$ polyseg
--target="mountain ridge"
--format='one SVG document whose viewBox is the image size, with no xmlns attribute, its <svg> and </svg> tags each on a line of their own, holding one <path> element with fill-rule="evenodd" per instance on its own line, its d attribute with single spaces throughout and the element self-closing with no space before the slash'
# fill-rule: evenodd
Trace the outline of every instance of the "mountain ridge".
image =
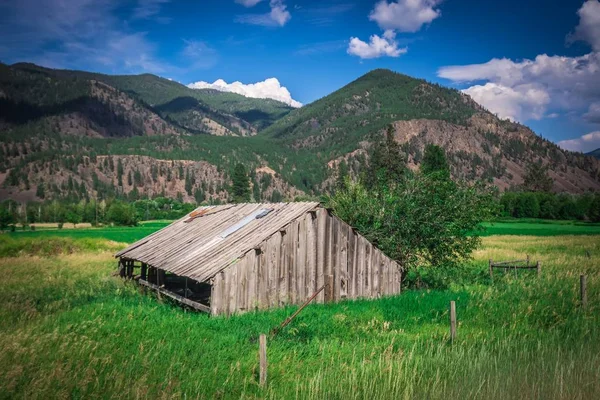
<svg viewBox="0 0 600 400">
<path fill-rule="evenodd" d="M 537 135 L 524 125 L 499 119 L 461 92 L 388 70 L 374 70 L 315 102 L 293 110 L 281 103 L 204 89 L 190 89 L 178 83 L 149 74 L 116 76 L 77 71 L 53 70 L 29 64 L 0 65 L 0 103 L 11 105 L 18 113 L 0 112 L 1 151 L 4 157 L 0 172 L 4 174 L 2 197 L 18 197 L 19 193 L 30 193 L 51 173 L 68 174 L 76 184 L 60 183 L 47 190 L 47 198 L 71 197 L 79 199 L 85 190 L 92 196 L 107 195 L 131 197 L 154 196 L 160 193 L 190 201 L 227 201 L 231 169 L 239 161 L 248 167 L 255 201 L 292 199 L 298 196 L 315 196 L 332 191 L 340 163 L 346 163 L 351 174 L 357 177 L 366 170 L 370 145 L 391 125 L 411 169 L 418 169 L 425 144 L 432 143 L 445 147 L 453 176 L 470 180 L 484 180 L 504 190 L 521 184 L 528 163 L 541 161 L 548 166 L 555 181 L 554 190 L 577 193 L 600 189 L 600 163 L 597 159 L 566 151 Z M 155 173 L 165 166 L 160 160 L 171 160 L 185 167 L 182 172 L 165 180 Z M 105 156 L 130 166 L 123 173 L 97 165 L 92 159 Z M 30 110 L 40 106 L 55 107 L 58 111 L 48 114 L 44 108 L 34 120 Z M 93 174 L 106 176 L 105 183 L 112 186 L 98 191 L 98 181 Z M 135 187 L 124 182 L 132 174 L 144 183 Z M 144 157 L 137 168 L 131 162 L 131 157 Z M 203 175 L 206 170 L 207 179 L 190 179 L 189 175 Z M 61 108 L 69 102 L 75 102 L 71 108 Z M 218 183 L 209 191 L 211 179 Z"/>
</svg>

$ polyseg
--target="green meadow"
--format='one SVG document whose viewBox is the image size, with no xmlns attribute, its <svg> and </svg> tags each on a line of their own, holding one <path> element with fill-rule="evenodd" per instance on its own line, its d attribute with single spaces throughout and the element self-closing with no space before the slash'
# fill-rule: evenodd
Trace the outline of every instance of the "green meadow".
<svg viewBox="0 0 600 400">
<path fill-rule="evenodd" d="M 229 317 L 212 317 L 186 310 L 111 275 L 116 265 L 112 255 L 147 229 L 156 229 L 160 226 L 143 226 L 135 228 L 113 228 L 76 230 L 21 232 L 0 236 L 0 336 L 0 398 L 46 399 L 51 398 L 151 398 L 178 399 L 233 398 L 356 399 L 469 398 L 500 399 L 515 398 L 600 399 L 600 236 L 576 234 L 525 236 L 508 235 L 484 237 L 481 247 L 461 269 L 448 272 L 440 289 L 406 290 L 396 297 L 308 306 L 286 329 L 268 340 L 268 384 L 264 389 L 258 385 L 257 336 L 280 324 L 296 307 Z M 496 273 L 493 284 L 488 276 L 487 259 L 502 260 L 524 258 L 525 254 L 542 262 L 542 274 L 539 278 L 531 271 Z M 449 341 L 448 303 L 456 300 L 459 334 L 454 344 Z M 579 299 L 579 275 L 588 275 L 588 307 L 582 309 Z"/>
</svg>

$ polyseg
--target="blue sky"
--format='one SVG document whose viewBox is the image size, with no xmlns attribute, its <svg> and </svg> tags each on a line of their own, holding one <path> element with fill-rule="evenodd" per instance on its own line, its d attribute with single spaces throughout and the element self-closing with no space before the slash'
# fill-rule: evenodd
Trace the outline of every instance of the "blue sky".
<svg viewBox="0 0 600 400">
<path fill-rule="evenodd" d="M 305 104 L 326 95 L 375 68 L 386 68 L 464 90 L 488 109 L 531 126 L 538 133 L 570 149 L 587 151 L 600 146 L 600 2 L 596 0 L 527 1 L 435 0 L 322 0 L 204 0 L 186 1 L 164 0 L 28 0 L 14 1 L 0 0 L 0 61 L 7 63 L 29 61 L 50 67 L 80 69 L 119 74 L 150 72 L 185 83 L 222 79 L 227 82 L 240 81 L 247 85 L 274 77 L 289 90 L 293 99 Z M 265 85 L 243 89 L 262 93 L 281 88 Z"/>
</svg>

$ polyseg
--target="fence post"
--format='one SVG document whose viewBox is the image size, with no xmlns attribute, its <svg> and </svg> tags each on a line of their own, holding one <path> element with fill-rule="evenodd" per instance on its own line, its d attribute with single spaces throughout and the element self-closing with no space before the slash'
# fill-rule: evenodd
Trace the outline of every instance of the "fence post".
<svg viewBox="0 0 600 400">
<path fill-rule="evenodd" d="M 541 276 L 541 264 L 538 260 L 536 266 L 538 278 L 539 277 Z"/>
<path fill-rule="evenodd" d="M 453 343 L 456 337 L 456 312 L 455 301 L 450 301 L 450 331 L 451 343 Z"/>
<path fill-rule="evenodd" d="M 493 281 L 493 260 L 491 259 L 489 259 L 489 272 L 491 280 Z"/>
<path fill-rule="evenodd" d="M 261 334 L 259 338 L 259 383 L 261 387 L 265 387 L 267 383 L 267 339 L 265 334 Z"/>
<path fill-rule="evenodd" d="M 580 277 L 580 296 L 581 304 L 582 308 L 586 308 L 587 304 L 587 300 L 586 275 L 581 274 Z"/>
</svg>

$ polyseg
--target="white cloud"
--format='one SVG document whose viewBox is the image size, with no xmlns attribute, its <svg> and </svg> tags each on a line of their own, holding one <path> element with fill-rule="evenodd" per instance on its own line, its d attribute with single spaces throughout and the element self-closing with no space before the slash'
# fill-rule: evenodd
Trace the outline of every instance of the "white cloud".
<svg viewBox="0 0 600 400">
<path fill-rule="evenodd" d="M 565 140 L 558 142 L 559 146 L 566 150 L 582 152 L 586 153 L 600 148 L 600 131 L 596 131 L 587 134 L 575 139 Z"/>
<path fill-rule="evenodd" d="M 399 0 L 388 3 L 387 0 L 382 0 L 376 4 L 369 16 L 370 20 L 377 22 L 381 29 L 387 30 L 392 29 L 402 32 L 417 32 L 425 24 L 430 23 L 441 16 L 441 11 L 434 8 L 441 3 L 441 0 Z"/>
<path fill-rule="evenodd" d="M 517 62 L 507 59 L 493 59 L 486 63 L 460 66 L 453 66 L 443 67 L 438 70 L 438 76 L 449 79 L 458 83 L 465 83 L 483 81 L 522 93 L 523 85 L 530 85 L 550 96 L 550 101 L 543 101 L 540 96 L 526 96 L 533 100 L 537 99 L 538 108 L 534 108 L 532 112 L 526 112 L 511 116 L 522 121 L 531 118 L 537 118 L 549 109 L 578 111 L 588 107 L 590 103 L 600 100 L 600 53 L 593 52 L 579 57 L 571 57 L 539 55 L 533 60 L 524 60 Z M 481 95 L 479 88 L 480 99 L 474 99 L 495 113 L 504 114 L 510 102 L 514 103 L 510 107 L 514 109 L 520 107 L 523 100 L 523 96 L 506 96 L 507 91 L 489 90 L 486 96 Z M 466 93 L 478 92 L 474 86 L 465 90 Z"/>
<path fill-rule="evenodd" d="M 538 120 L 542 118 L 547 105 L 550 101 L 550 97 L 544 89 L 533 85 L 522 85 L 512 88 L 489 82 L 484 85 L 475 85 L 463 91 L 469 95 L 478 103 L 498 114 L 499 117 L 505 119 L 507 118 L 515 121 L 527 119 L 534 119 Z"/>
<path fill-rule="evenodd" d="M 596 123 L 600 123 L 600 101 L 593 103 L 589 105 L 588 111 L 582 116 L 589 122 Z"/>
<path fill-rule="evenodd" d="M 370 37 L 369 44 L 356 37 L 351 37 L 347 53 L 349 54 L 357 56 L 364 59 L 378 58 L 384 56 L 397 57 L 407 52 L 407 47 L 399 48 L 395 38 L 395 34 L 393 30 L 388 30 L 381 37 L 375 34 Z"/>
<path fill-rule="evenodd" d="M 580 21 L 574 32 L 567 37 L 567 41 L 571 42 L 579 40 L 584 41 L 589 43 L 595 51 L 600 51 L 600 2 L 597 0 L 587 0 L 578 11 Z"/>
<path fill-rule="evenodd" d="M 237 3 L 249 8 L 254 6 L 264 0 L 235 0 L 235 3 Z"/>
<path fill-rule="evenodd" d="M 256 98 L 265 98 L 277 100 L 284 103 L 297 108 L 303 105 L 292 98 L 290 93 L 286 87 L 282 86 L 277 78 L 269 78 L 263 81 L 251 84 L 244 84 L 238 81 L 229 84 L 223 80 L 219 79 L 212 83 L 201 81 L 189 84 L 188 87 L 195 89 L 213 89 L 226 92 L 233 92 L 247 97 Z"/>
<path fill-rule="evenodd" d="M 398 57 L 408 51 L 408 47 L 399 47 L 399 43 L 396 39 L 396 32 L 418 32 L 424 24 L 430 23 L 441 15 L 440 9 L 433 9 L 443 0 L 397 0 L 390 3 L 386 0 L 381 0 L 376 5 L 369 15 L 369 19 L 376 22 L 380 28 L 384 30 L 382 37 L 375 34 L 370 37 L 369 43 L 363 41 L 356 37 L 351 37 L 347 53 L 364 59 L 377 58 L 385 56 L 392 57 Z"/>
<path fill-rule="evenodd" d="M 580 22 L 574 34 L 568 36 L 568 40 L 584 40 L 590 43 L 594 49 L 591 53 L 576 57 L 537 55 L 534 60 L 527 59 L 516 61 L 504 58 L 500 59 L 495 58 L 485 63 L 468 65 L 443 67 L 438 70 L 438 76 L 460 83 L 480 83 L 463 90 L 484 106 L 499 115 L 523 121 L 542 118 L 547 111 L 551 111 L 546 117 L 556 115 L 556 111 L 565 111 L 585 119 L 589 122 L 600 123 L 600 52 L 597 51 L 600 45 L 600 3 L 596 0 L 587 0 L 579 10 Z"/>
<path fill-rule="evenodd" d="M 283 0 L 270 0 L 269 5 L 271 9 L 270 12 L 263 14 L 250 14 L 240 15 L 236 17 L 235 22 L 272 27 L 282 27 L 292 18 Z"/>
</svg>

